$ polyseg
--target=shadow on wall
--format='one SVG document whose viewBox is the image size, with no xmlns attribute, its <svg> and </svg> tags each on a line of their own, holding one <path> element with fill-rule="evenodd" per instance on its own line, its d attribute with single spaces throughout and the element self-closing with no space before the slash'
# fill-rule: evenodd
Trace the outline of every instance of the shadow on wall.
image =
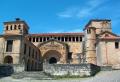
<svg viewBox="0 0 120 82">
<path fill-rule="evenodd" d="M 0 65 L 0 78 L 7 76 L 9 76 L 14 73 L 14 71 L 13 66 L 8 64 L 3 64 L 5 65 Z"/>
</svg>

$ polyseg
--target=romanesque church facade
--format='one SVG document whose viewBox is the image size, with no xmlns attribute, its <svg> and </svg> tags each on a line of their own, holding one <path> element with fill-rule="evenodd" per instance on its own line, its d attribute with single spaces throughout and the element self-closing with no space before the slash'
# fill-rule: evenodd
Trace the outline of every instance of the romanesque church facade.
<svg viewBox="0 0 120 82">
<path fill-rule="evenodd" d="M 25 68 L 24 70 L 30 71 L 33 70 L 41 70 L 42 68 L 43 63 L 52 64 L 74 64 L 89 63 L 94 64 L 100 66 L 111 66 L 114 68 L 119 68 L 120 66 L 120 36 L 117 35 L 112 32 L 111 21 L 112 20 L 104 19 L 93 19 L 88 22 L 83 29 L 83 32 L 75 33 L 48 33 L 34 34 L 30 34 L 29 31 L 29 27 L 26 22 L 21 20 L 17 18 L 15 21 L 12 21 L 4 22 L 4 27 L 3 34 L 0 35 L 0 64 L 24 64 Z"/>
</svg>

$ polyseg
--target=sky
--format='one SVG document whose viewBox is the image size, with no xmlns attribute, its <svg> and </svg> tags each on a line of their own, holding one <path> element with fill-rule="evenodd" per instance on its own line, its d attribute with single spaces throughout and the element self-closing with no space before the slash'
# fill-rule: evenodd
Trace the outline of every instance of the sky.
<svg viewBox="0 0 120 82">
<path fill-rule="evenodd" d="M 29 31 L 31 33 L 46 33 L 71 32 L 82 32 L 84 27 L 88 22 L 91 19 L 111 19 L 112 24 L 113 32 L 120 35 L 120 26 L 119 28 L 120 20 L 120 0 L 0 0 L 0 33 L 2 33 L 3 29 L 3 22 L 9 21 L 13 21 L 16 19 L 14 18 L 19 18 L 22 20 L 26 21 L 30 28 Z"/>
</svg>

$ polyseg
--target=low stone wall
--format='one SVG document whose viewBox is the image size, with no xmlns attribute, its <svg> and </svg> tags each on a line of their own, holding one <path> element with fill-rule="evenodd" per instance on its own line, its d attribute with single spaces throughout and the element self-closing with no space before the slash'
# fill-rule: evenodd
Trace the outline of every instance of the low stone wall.
<svg viewBox="0 0 120 82">
<path fill-rule="evenodd" d="M 23 66 L 25 65 L 15 64 L 1 64 L 0 67 L 0 77 L 2 77 L 10 75 L 14 73 L 18 73 L 23 72 L 25 67 Z"/>
<path fill-rule="evenodd" d="M 78 76 L 82 77 L 95 75 L 96 73 L 100 71 L 100 67 L 97 66 L 92 64 L 43 64 L 43 70 L 44 72 L 54 76 Z"/>
<path fill-rule="evenodd" d="M 103 71 L 112 71 L 112 66 L 100 66 L 100 70 Z"/>
<path fill-rule="evenodd" d="M 8 76 L 12 74 L 14 71 L 13 66 L 9 65 L 0 65 L 0 77 Z"/>
<path fill-rule="evenodd" d="M 25 71 L 25 65 L 19 64 L 14 64 L 13 66 L 12 64 L 14 71 L 14 73 L 17 73 Z"/>
</svg>

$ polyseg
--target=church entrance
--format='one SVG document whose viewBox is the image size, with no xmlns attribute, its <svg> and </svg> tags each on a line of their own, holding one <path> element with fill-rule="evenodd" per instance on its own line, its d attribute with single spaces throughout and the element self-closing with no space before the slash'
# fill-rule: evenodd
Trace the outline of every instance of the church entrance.
<svg viewBox="0 0 120 82">
<path fill-rule="evenodd" d="M 56 64 L 56 63 L 60 62 L 61 55 L 58 51 L 54 50 L 51 50 L 47 51 L 44 55 L 43 60 L 44 58 L 44 63 L 52 64 Z"/>
<path fill-rule="evenodd" d="M 68 45 L 59 41 L 52 39 L 51 39 L 47 41 L 39 44 L 38 46 L 40 50 L 42 57 L 42 59 L 43 63 L 50 64 L 56 64 L 54 63 L 59 64 L 67 63 L 67 59 L 68 49 Z"/>
<path fill-rule="evenodd" d="M 7 64 L 12 64 L 13 62 L 13 58 L 10 56 L 6 56 L 4 59 L 4 63 Z"/>
<path fill-rule="evenodd" d="M 57 63 L 57 59 L 55 57 L 51 57 L 49 60 L 49 64 L 53 64 Z"/>
</svg>

